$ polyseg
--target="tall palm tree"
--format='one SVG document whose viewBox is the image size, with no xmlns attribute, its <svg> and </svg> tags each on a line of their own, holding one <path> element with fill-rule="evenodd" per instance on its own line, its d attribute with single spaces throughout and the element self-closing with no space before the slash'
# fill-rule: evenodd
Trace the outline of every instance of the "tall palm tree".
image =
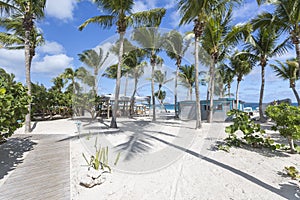
<svg viewBox="0 0 300 200">
<path fill-rule="evenodd" d="M 275 56 L 280 56 L 287 52 L 288 49 L 292 47 L 291 43 L 286 39 L 280 43 L 278 43 L 279 41 L 280 35 L 278 29 L 277 30 L 271 27 L 267 28 L 260 28 L 257 33 L 253 33 L 249 38 L 249 42 L 245 44 L 245 50 L 251 53 L 245 53 L 253 59 L 259 62 L 259 64 L 261 67 L 261 84 L 259 100 L 259 113 L 260 121 L 264 122 L 265 120 L 263 113 L 262 106 L 264 93 L 265 79 L 265 67 L 267 66 L 268 62 L 269 59 Z"/>
<path fill-rule="evenodd" d="M 178 32 L 174 30 L 173 30 L 168 33 L 165 34 L 165 38 L 166 38 L 164 41 L 163 46 L 165 49 L 167 54 L 170 58 L 175 60 L 176 62 L 175 82 L 174 99 L 175 114 L 175 118 L 178 118 L 177 104 L 178 100 L 177 95 L 177 89 L 178 83 L 179 69 L 181 65 L 182 59 L 189 46 L 190 42 L 190 40 L 184 40 L 184 37 Z"/>
<path fill-rule="evenodd" d="M 241 26 L 239 25 L 231 27 L 232 11 L 232 5 L 228 9 L 221 13 L 212 13 L 211 17 L 207 21 L 206 26 L 203 33 L 202 42 L 203 47 L 210 56 L 211 59 L 209 73 L 209 82 L 208 86 L 209 102 L 207 122 L 211 123 L 213 119 L 213 99 L 216 79 L 215 76 L 216 67 L 217 63 L 222 61 L 230 52 L 230 48 L 238 44 L 240 40 L 246 37 L 250 32 L 251 26 L 247 25 Z"/>
<path fill-rule="evenodd" d="M 160 8 L 154 9 L 147 11 L 132 13 L 132 8 L 134 4 L 134 0 L 126 0 L 128 1 L 120 0 L 94 0 L 95 4 L 108 14 L 106 15 L 96 16 L 89 19 L 84 22 L 78 29 L 81 30 L 91 23 L 95 23 L 100 25 L 101 27 L 106 28 L 112 27 L 115 22 L 119 35 L 119 39 L 120 45 L 118 59 L 117 76 L 116 83 L 115 96 L 115 100 L 110 127 L 113 128 L 117 128 L 116 116 L 118 108 L 118 103 L 120 88 L 121 69 L 122 63 L 124 35 L 128 26 L 139 26 L 143 25 L 154 26 L 158 26 L 160 23 L 162 18 L 165 14 L 166 9 Z"/>
<path fill-rule="evenodd" d="M 156 84 L 157 82 L 159 86 L 158 87 L 157 95 L 156 95 L 161 105 L 165 110 L 167 112 L 166 108 L 164 106 L 163 102 L 164 98 L 163 97 L 167 96 L 165 95 L 160 94 L 164 91 L 160 90 L 162 89 L 163 85 L 173 80 L 173 78 L 169 79 L 166 79 L 166 72 L 164 73 L 160 70 L 155 70 L 153 80 Z"/>
<path fill-rule="evenodd" d="M 178 74 L 179 80 L 184 87 L 188 88 L 188 94 L 187 99 L 192 100 L 192 88 L 194 87 L 195 83 L 195 66 L 193 65 L 185 65 L 180 67 L 179 68 L 179 72 Z"/>
<path fill-rule="evenodd" d="M 157 28 L 156 27 L 154 28 L 142 28 L 135 30 L 134 31 L 132 36 L 133 40 L 137 41 L 147 53 L 148 57 L 150 58 L 151 72 L 151 87 L 152 107 L 153 113 L 152 117 L 152 121 L 156 121 L 156 112 L 155 101 L 154 82 L 155 68 L 157 65 L 162 63 L 163 61 L 157 54 L 162 50 L 163 44 L 164 39 Z"/>
<path fill-rule="evenodd" d="M 288 33 L 289 37 L 293 44 L 295 48 L 297 60 L 297 61 L 300 66 L 300 10 L 300 3 L 299 1 L 291 0 L 279 0 L 274 2 L 273 2 L 275 6 L 275 9 L 273 13 L 268 12 L 264 12 L 254 19 L 252 21 L 253 24 L 255 29 L 261 27 L 267 27 L 271 24 L 282 30 L 283 32 Z"/>
<path fill-rule="evenodd" d="M 32 39 L 31 37 L 33 33 L 35 21 L 44 17 L 44 11 L 46 0 L 26 0 L 28 1 L 20 0 L 0 0 L 0 10 L 1 16 L 7 18 L 12 17 L 10 18 L 19 20 L 21 17 L 23 26 L 21 31 L 24 36 L 25 61 L 26 80 L 26 84 L 28 89 L 28 95 L 31 96 L 31 80 L 30 73 L 31 69 L 32 53 L 32 45 L 31 43 Z M 31 110 L 31 104 L 29 104 L 28 107 L 29 114 L 26 115 L 25 124 L 25 132 L 31 132 L 31 120 L 30 116 Z"/>
<path fill-rule="evenodd" d="M 239 89 L 240 83 L 243 79 L 244 76 L 249 74 L 252 70 L 255 64 L 256 63 L 252 60 L 250 58 L 247 54 L 239 54 L 239 52 L 235 52 L 233 56 L 230 59 L 230 65 L 234 72 L 237 77 L 236 96 L 236 107 L 234 108 L 238 109 L 239 99 Z"/>
<path fill-rule="evenodd" d="M 196 82 L 195 85 L 196 107 L 196 129 L 197 129 L 202 127 L 201 120 L 200 95 L 199 92 L 198 69 L 199 67 L 199 61 L 198 54 L 199 56 L 198 47 L 199 40 L 202 35 L 204 29 L 206 25 L 208 19 L 212 12 L 218 12 L 222 13 L 229 3 L 236 2 L 235 0 L 231 1 L 227 0 L 196 0 L 198 1 L 192 0 L 180 0 L 178 4 L 179 4 L 179 10 L 182 16 L 180 23 L 179 25 L 188 24 L 194 21 L 194 26 L 193 30 L 195 37 L 195 78 Z"/>
<path fill-rule="evenodd" d="M 274 70 L 277 76 L 285 80 L 289 80 L 289 84 L 296 98 L 299 107 L 300 105 L 300 98 L 298 93 L 296 89 L 296 81 L 299 80 L 299 76 L 297 76 L 299 69 L 299 65 L 295 58 L 294 60 L 288 60 L 284 63 L 283 63 L 280 61 L 276 60 L 277 64 L 272 64 L 270 65 Z"/>
<path fill-rule="evenodd" d="M 132 51 L 125 55 L 124 56 L 124 63 L 127 67 L 128 69 L 126 74 L 128 74 L 128 77 L 134 79 L 134 89 L 131 97 L 130 104 L 130 109 L 129 114 L 131 118 L 133 116 L 134 106 L 135 95 L 137 91 L 137 87 L 139 78 L 144 74 L 144 68 L 147 64 L 147 62 L 143 61 L 143 60 L 145 56 L 146 52 L 140 49 L 135 49 L 137 50 Z"/>
<path fill-rule="evenodd" d="M 89 67 L 93 69 L 94 82 L 93 86 L 93 90 L 96 96 L 98 93 L 98 74 L 100 69 L 103 65 L 107 59 L 109 55 L 109 52 L 107 52 L 105 56 L 102 48 L 99 48 L 99 52 L 93 49 L 83 51 L 83 53 L 79 54 L 78 53 L 79 59 L 79 60 Z"/>
</svg>

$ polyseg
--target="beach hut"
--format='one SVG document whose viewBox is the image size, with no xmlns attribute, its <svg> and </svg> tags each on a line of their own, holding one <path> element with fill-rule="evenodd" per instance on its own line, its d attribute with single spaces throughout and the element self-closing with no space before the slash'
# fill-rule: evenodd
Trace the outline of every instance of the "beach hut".
<svg viewBox="0 0 300 200">
<path fill-rule="evenodd" d="M 220 98 L 218 99 L 213 101 L 214 108 L 213 109 L 213 121 L 226 121 L 228 117 L 227 112 L 235 108 L 235 99 L 233 98 Z M 196 105 L 195 101 L 180 101 L 179 104 L 179 118 L 183 120 L 192 120 L 196 119 Z M 203 120 L 207 120 L 209 105 L 209 101 L 203 100 L 200 101 L 201 109 L 201 119 Z M 244 103 L 246 102 L 240 101 L 239 100 L 238 109 L 243 111 L 244 107 Z"/>
</svg>

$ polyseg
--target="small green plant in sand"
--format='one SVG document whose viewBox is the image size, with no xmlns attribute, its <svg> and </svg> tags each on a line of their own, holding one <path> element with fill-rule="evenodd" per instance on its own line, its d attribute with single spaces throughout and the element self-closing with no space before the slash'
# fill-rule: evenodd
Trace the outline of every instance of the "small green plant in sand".
<svg viewBox="0 0 300 200">
<path fill-rule="evenodd" d="M 97 170 L 102 169 L 100 170 L 111 172 L 111 168 L 108 163 L 108 147 L 102 147 L 102 149 L 100 145 L 98 148 L 97 142 L 97 138 L 96 137 L 94 148 L 95 146 L 95 155 L 91 155 L 90 158 L 90 160 L 89 161 L 83 152 L 82 154 L 89 168 L 91 167 Z M 120 153 L 119 151 L 115 160 L 114 165 L 117 165 L 118 161 L 120 157 Z"/>
<path fill-rule="evenodd" d="M 282 146 L 279 144 L 275 144 L 273 140 L 269 137 L 266 138 L 262 136 L 265 132 L 261 127 L 260 125 L 255 123 L 254 121 L 250 119 L 249 115 L 245 112 L 244 112 L 237 110 L 232 110 L 227 113 L 227 115 L 233 118 L 233 124 L 225 128 L 225 132 L 229 134 L 227 138 L 225 138 L 225 144 L 222 144 L 218 146 L 218 150 L 223 150 L 227 152 L 229 152 L 230 147 L 234 146 L 239 147 L 243 144 L 250 145 L 253 147 L 265 147 L 270 148 L 273 150 L 278 149 Z M 242 136 L 238 137 L 237 133 L 239 130 L 242 134 Z"/>
<path fill-rule="evenodd" d="M 300 139 L 300 107 L 292 106 L 284 103 L 279 105 L 269 106 L 267 107 L 266 112 L 267 116 L 271 118 L 276 124 L 272 126 L 272 130 L 276 131 L 278 130 L 280 134 L 281 135 L 287 139 L 290 147 L 291 153 L 295 153 L 300 149 L 295 147 L 297 146 L 294 144 L 294 140 L 296 140 Z"/>
<path fill-rule="evenodd" d="M 284 169 L 288 176 L 289 176 L 293 179 L 295 180 L 299 180 L 300 179 L 300 175 L 298 169 L 297 171 L 296 167 L 292 166 L 287 167 L 287 165 Z"/>
</svg>

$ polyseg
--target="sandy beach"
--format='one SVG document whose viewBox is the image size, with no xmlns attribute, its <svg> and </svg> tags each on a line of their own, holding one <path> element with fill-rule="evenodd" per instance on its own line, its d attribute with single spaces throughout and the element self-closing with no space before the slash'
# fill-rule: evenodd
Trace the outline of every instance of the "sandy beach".
<svg viewBox="0 0 300 200">
<path fill-rule="evenodd" d="M 274 153 L 266 149 L 240 148 L 231 148 L 230 153 L 216 150 L 216 145 L 226 137 L 224 130 L 228 123 L 203 123 L 203 128 L 199 130 L 194 129 L 195 121 L 183 121 L 160 117 L 157 122 L 151 122 L 151 118 L 141 117 L 132 119 L 118 118 L 118 129 L 108 129 L 109 120 L 91 122 L 87 119 L 66 119 L 36 123 L 33 134 L 69 134 L 66 139 L 70 141 L 70 177 L 71 199 L 78 200 L 89 199 L 118 200 L 124 199 L 133 200 L 162 199 L 160 200 L 232 199 L 299 199 L 298 185 L 296 181 L 284 175 L 283 167 L 292 165 L 299 168 L 300 155 L 294 155 L 278 152 Z M 102 174 L 103 183 L 92 188 L 86 188 L 78 184 L 86 174 L 88 169 L 82 153 L 88 157 L 94 153 L 94 148 L 96 137 L 98 145 L 109 148 L 109 162 L 113 172 Z M 118 152 L 121 152 L 120 160 L 115 167 L 113 163 Z M 23 129 L 19 129 L 16 133 L 22 134 Z M 76 125 L 80 122 L 79 133 Z M 274 136 L 273 131 L 269 134 Z"/>
</svg>

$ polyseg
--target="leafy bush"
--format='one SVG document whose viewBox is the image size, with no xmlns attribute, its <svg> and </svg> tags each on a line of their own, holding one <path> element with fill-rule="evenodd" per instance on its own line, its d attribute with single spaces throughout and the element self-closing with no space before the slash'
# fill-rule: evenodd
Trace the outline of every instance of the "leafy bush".
<svg viewBox="0 0 300 200">
<path fill-rule="evenodd" d="M 300 139 L 300 107 L 297 107 L 286 104 L 282 104 L 278 105 L 270 106 L 267 107 L 266 112 L 267 116 L 271 118 L 276 124 L 277 125 L 272 126 L 272 130 L 279 131 L 280 134 L 287 139 L 290 146 L 291 153 L 296 153 L 296 149 L 294 144 L 294 140 Z"/>
<path fill-rule="evenodd" d="M 21 127 L 23 122 L 25 121 L 25 117 L 28 112 L 27 106 L 30 102 L 30 98 L 27 93 L 26 89 L 21 83 L 14 81 L 15 75 L 6 73 L 3 69 L 0 68 L 0 140 L 8 137 L 12 135 L 17 128 Z"/>
<path fill-rule="evenodd" d="M 291 166 L 287 167 L 285 167 L 284 170 L 286 171 L 287 175 L 291 177 L 293 179 L 299 179 L 300 177 L 299 171 L 295 168 L 297 167 Z"/>
<path fill-rule="evenodd" d="M 272 149 L 273 150 L 278 149 L 281 147 L 279 144 L 275 144 L 273 140 L 270 137 L 264 138 L 262 134 L 266 132 L 265 131 L 261 129 L 260 125 L 251 120 L 249 116 L 246 112 L 244 112 L 237 110 L 232 110 L 227 113 L 227 115 L 233 118 L 233 124 L 225 128 L 225 132 L 229 134 L 229 135 L 226 139 L 225 137 L 226 144 L 219 147 L 220 150 L 229 151 L 229 147 L 234 146 L 240 147 L 243 144 L 248 144 L 254 147 L 267 147 Z M 240 131 L 244 134 L 240 137 L 238 137 L 237 132 L 237 131 Z"/>
</svg>

